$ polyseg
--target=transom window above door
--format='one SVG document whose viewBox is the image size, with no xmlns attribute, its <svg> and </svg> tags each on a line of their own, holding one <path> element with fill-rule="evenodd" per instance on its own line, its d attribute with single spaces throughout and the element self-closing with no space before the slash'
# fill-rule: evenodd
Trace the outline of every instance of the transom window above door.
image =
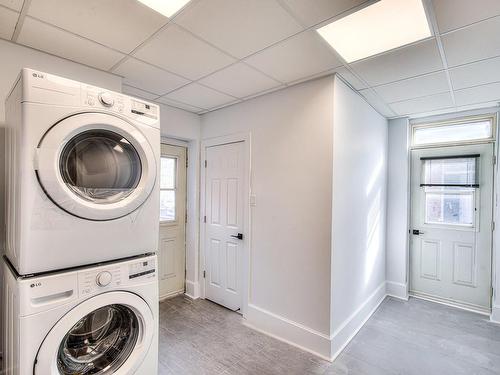
<svg viewBox="0 0 500 375">
<path fill-rule="evenodd" d="M 161 158 L 160 192 L 160 222 L 176 221 L 176 197 L 177 175 L 177 158 L 173 157 L 163 156 Z"/>
<path fill-rule="evenodd" d="M 456 144 L 463 144 L 485 142 L 494 140 L 495 136 L 495 131 L 496 115 L 490 115 L 488 116 L 481 116 L 471 117 L 441 122 L 437 122 L 418 124 L 412 124 L 412 131 L 411 144 L 413 148 L 417 148 L 438 146 Z"/>
</svg>

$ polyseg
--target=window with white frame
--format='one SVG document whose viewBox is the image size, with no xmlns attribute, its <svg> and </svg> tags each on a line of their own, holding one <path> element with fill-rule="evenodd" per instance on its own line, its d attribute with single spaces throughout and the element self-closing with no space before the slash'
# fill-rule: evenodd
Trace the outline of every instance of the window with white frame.
<svg viewBox="0 0 500 375">
<path fill-rule="evenodd" d="M 425 157 L 421 158 L 422 166 L 422 174 L 420 186 L 424 189 L 425 197 L 425 224 L 436 224 L 453 225 L 474 227 L 476 189 L 479 188 L 479 175 L 478 177 L 479 154 L 473 155 L 466 155 L 435 157 Z"/>
<path fill-rule="evenodd" d="M 462 119 L 443 122 L 438 122 L 412 125 L 412 147 L 416 148 L 421 147 L 428 147 L 451 144 L 472 143 L 486 141 L 490 141 L 494 139 L 495 129 L 495 123 L 496 119 L 494 115 L 489 116 L 471 117 Z"/>
<path fill-rule="evenodd" d="M 177 175 L 177 158 L 173 157 L 162 156 L 161 159 L 160 191 L 160 222 L 176 221 L 176 187 L 177 183 L 176 179 Z"/>
</svg>

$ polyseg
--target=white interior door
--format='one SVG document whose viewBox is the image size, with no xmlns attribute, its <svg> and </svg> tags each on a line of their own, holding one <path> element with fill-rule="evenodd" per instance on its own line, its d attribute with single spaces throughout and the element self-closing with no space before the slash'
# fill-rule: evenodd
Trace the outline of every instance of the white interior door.
<svg viewBox="0 0 500 375">
<path fill-rule="evenodd" d="M 160 300 L 184 292 L 185 284 L 185 234 L 186 212 L 186 148 L 162 144 L 161 149 L 160 204 L 159 257 L 159 288 Z"/>
<path fill-rule="evenodd" d="M 242 299 L 242 269 L 244 245 L 246 240 L 243 230 L 244 226 L 245 163 L 244 142 L 237 142 L 228 144 L 206 147 L 205 205 L 205 297 L 233 310 L 241 309 Z"/>
<path fill-rule="evenodd" d="M 410 232 L 410 291 L 415 294 L 447 301 L 486 312 L 490 310 L 491 296 L 492 209 L 493 175 L 493 144 L 446 147 L 412 151 L 411 199 L 412 225 Z"/>
</svg>

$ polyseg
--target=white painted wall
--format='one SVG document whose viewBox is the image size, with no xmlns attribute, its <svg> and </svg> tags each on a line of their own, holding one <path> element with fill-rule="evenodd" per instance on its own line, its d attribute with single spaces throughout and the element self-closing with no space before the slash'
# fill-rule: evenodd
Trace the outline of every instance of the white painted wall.
<svg viewBox="0 0 500 375">
<path fill-rule="evenodd" d="M 251 133 L 251 190 L 256 196 L 256 207 L 251 207 L 250 292 L 247 319 L 258 328 L 263 328 L 265 320 L 274 322 L 268 332 L 300 344 L 300 339 L 279 331 L 281 325 L 302 334 L 313 336 L 313 340 L 328 340 L 330 329 L 330 251 L 331 229 L 331 184 L 333 132 L 333 77 L 328 77 L 301 84 L 210 113 L 202 116 L 202 139 L 237 133 Z"/>
<path fill-rule="evenodd" d="M 187 185 L 187 209 L 188 221 L 186 225 L 186 294 L 193 298 L 199 298 L 200 294 L 199 287 L 199 199 L 200 169 L 200 132 L 201 120 L 200 116 L 183 110 L 164 105 L 160 105 L 161 117 L 161 133 L 163 138 L 174 139 L 187 142 L 188 152 Z"/>
<path fill-rule="evenodd" d="M 408 131 L 409 127 L 407 118 L 389 120 L 389 146 L 388 169 L 388 191 L 387 214 L 387 254 L 386 259 L 387 293 L 396 297 L 406 299 L 408 298 L 407 272 L 408 238 L 408 231 L 409 225 L 408 220 L 409 184 L 408 180 L 409 166 L 409 158 Z"/>
<path fill-rule="evenodd" d="M 332 356 L 336 355 L 362 325 L 385 296 L 385 254 L 387 175 L 388 137 L 387 120 L 379 114 L 358 94 L 353 91 L 340 79 L 336 77 L 334 91 L 333 175 L 332 242 L 331 277 L 331 318 Z"/>
</svg>

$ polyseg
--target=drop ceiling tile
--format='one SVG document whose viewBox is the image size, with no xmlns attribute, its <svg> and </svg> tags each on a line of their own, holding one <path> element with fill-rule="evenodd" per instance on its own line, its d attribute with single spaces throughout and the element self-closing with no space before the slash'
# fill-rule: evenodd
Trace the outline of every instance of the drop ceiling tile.
<svg viewBox="0 0 500 375">
<path fill-rule="evenodd" d="M 7 8 L 0 7 L 0 38 L 10 40 L 12 36 L 18 19 L 19 13 Z"/>
<path fill-rule="evenodd" d="M 213 74 L 201 80 L 200 83 L 239 98 L 246 97 L 256 93 L 265 91 L 281 85 L 280 83 L 272 79 L 243 63 L 237 63 Z"/>
<path fill-rule="evenodd" d="M 174 107 L 189 111 L 190 112 L 195 113 L 199 113 L 207 110 L 196 107 L 183 103 L 181 103 L 163 96 L 157 99 L 157 102 Z"/>
<path fill-rule="evenodd" d="M 158 96 L 158 95 L 139 89 L 132 86 L 126 85 L 122 85 L 122 92 L 125 94 L 136 97 L 148 100 L 154 100 L 159 97 Z"/>
<path fill-rule="evenodd" d="M 123 52 L 129 53 L 166 23 L 168 19 L 135 0 L 47 0 L 33 0 L 28 11 L 29 15 L 105 45 Z"/>
<path fill-rule="evenodd" d="M 19 12 L 21 11 L 24 1 L 25 0 L 0 0 L 0 5 L 7 7 L 13 10 L 15 10 Z"/>
<path fill-rule="evenodd" d="M 379 85 L 413 77 L 424 74 L 442 70 L 443 66 L 441 60 L 435 38 L 404 47 L 370 58 L 351 64 L 351 67 L 366 81 L 372 86 Z"/>
<path fill-rule="evenodd" d="M 108 70 L 125 56 L 120 53 L 98 44 L 60 29 L 26 16 L 17 41 L 18 43 L 71 60 L 104 70 Z"/>
<path fill-rule="evenodd" d="M 155 36 L 152 40 L 148 42 L 135 53 L 136 57 L 164 68 L 170 71 L 194 80 L 211 73 L 234 62 L 235 60 L 219 50 L 200 40 L 178 26 L 171 24 Z"/>
<path fill-rule="evenodd" d="M 175 22 L 232 55 L 241 58 L 249 55 L 302 30 L 302 28 L 292 16 L 274 0 L 200 0 L 174 20 Z"/>
<path fill-rule="evenodd" d="M 441 37 L 448 65 L 451 67 L 472 62 L 483 59 L 500 56 L 500 16 L 445 34 Z"/>
<path fill-rule="evenodd" d="M 307 27 L 312 26 L 339 15 L 361 5 L 361 4 L 370 2 L 366 0 L 317 0 L 313 1 L 309 0 L 283 0 L 283 2 L 302 23 Z"/>
<path fill-rule="evenodd" d="M 209 109 L 233 102 L 237 99 L 196 83 L 192 83 L 168 94 L 164 97 L 197 107 L 205 109 Z"/>
<path fill-rule="evenodd" d="M 500 57 L 490 59 L 477 62 L 450 69 L 449 71 L 452 83 L 454 89 L 460 89 L 500 81 Z"/>
<path fill-rule="evenodd" d="M 479 103 L 496 101 L 500 101 L 500 82 L 479 86 L 459 90 L 455 90 L 455 97 L 457 105 L 466 105 Z"/>
<path fill-rule="evenodd" d="M 123 82 L 132 86 L 137 87 L 155 94 L 162 95 L 176 89 L 181 86 L 187 84 L 189 81 L 181 77 L 135 59 L 130 58 L 118 66 L 113 72 L 124 77 Z"/>
<path fill-rule="evenodd" d="M 433 73 L 426 75 L 378 86 L 374 88 L 384 101 L 388 103 L 411 99 L 449 91 L 450 87 L 445 73 L 441 72 Z"/>
<path fill-rule="evenodd" d="M 430 96 L 402 101 L 390 104 L 390 107 L 395 111 L 397 115 L 402 115 L 424 113 L 446 108 L 450 108 L 454 107 L 453 101 L 450 93 L 442 93 L 440 94 L 432 95 Z"/>
<path fill-rule="evenodd" d="M 439 30 L 442 33 L 480 21 L 500 14 L 500 1 L 496 0 L 483 0 L 479 1 L 463 0 L 434 0 L 433 3 Z"/>
<path fill-rule="evenodd" d="M 336 68 L 342 65 L 335 56 L 333 51 L 321 38 L 314 30 L 299 34 L 252 56 L 244 61 L 282 82 L 291 82 L 331 69 Z"/>
<path fill-rule="evenodd" d="M 368 86 L 364 83 L 353 74 L 347 69 L 345 67 L 342 67 L 335 69 L 336 73 L 337 73 L 353 87 L 354 89 L 359 90 L 363 89 L 367 87 Z"/>
<path fill-rule="evenodd" d="M 387 117 L 393 117 L 396 115 L 395 114 L 388 105 L 382 101 L 378 95 L 374 93 L 371 89 L 365 89 L 360 91 L 360 93 L 376 111 L 380 113 L 382 116 Z"/>
</svg>

